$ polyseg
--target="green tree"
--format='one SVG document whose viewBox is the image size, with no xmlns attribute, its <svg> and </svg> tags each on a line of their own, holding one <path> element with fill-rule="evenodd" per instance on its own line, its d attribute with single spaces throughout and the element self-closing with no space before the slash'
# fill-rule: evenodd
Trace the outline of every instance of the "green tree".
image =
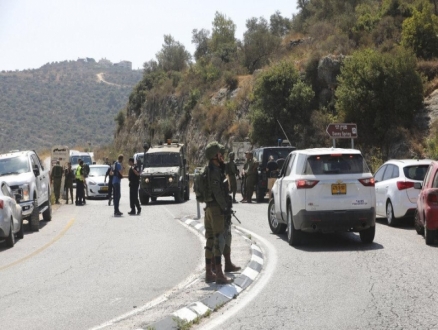
<svg viewBox="0 0 438 330">
<path fill-rule="evenodd" d="M 260 68 L 267 64 L 270 56 L 273 53 L 279 48 L 281 42 L 281 38 L 271 34 L 267 21 L 262 17 L 258 19 L 254 18 L 248 19 L 246 23 L 247 30 L 244 34 L 243 42 L 244 64 L 251 74 L 255 70 Z"/>
<path fill-rule="evenodd" d="M 355 53 L 345 60 L 338 79 L 338 87 L 335 93 L 337 99 L 336 108 L 343 117 L 346 122 L 357 123 L 359 135 L 364 145 L 377 145 L 388 150 L 388 144 L 391 139 L 390 132 L 392 128 L 411 126 L 415 112 L 421 108 L 423 99 L 423 89 L 421 77 L 416 70 L 416 59 L 412 54 L 402 49 L 392 54 L 379 52 L 369 49 L 355 52 Z"/>
<path fill-rule="evenodd" d="M 209 53 L 208 44 L 210 40 L 210 33 L 208 30 L 202 29 L 198 31 L 199 30 L 195 29 L 192 32 L 192 43 L 195 44 L 196 50 L 195 48 L 194 56 L 196 60 L 198 60 L 202 57 L 207 55 Z"/>
<path fill-rule="evenodd" d="M 230 62 L 237 50 L 236 43 L 235 34 L 236 26 L 232 20 L 227 18 L 225 15 L 218 12 L 216 12 L 213 22 L 212 35 L 209 46 L 210 51 L 220 58 L 224 62 Z"/>
<path fill-rule="evenodd" d="M 187 66 L 191 58 L 190 54 L 181 43 L 175 41 L 171 35 L 164 35 L 164 43 L 162 46 L 162 50 L 156 54 L 159 66 L 165 71 L 180 71 L 184 70 Z"/>
<path fill-rule="evenodd" d="M 284 136 L 277 121 L 279 121 L 293 144 L 299 144 L 301 139 L 300 134 L 303 131 L 303 127 L 308 124 L 310 116 L 310 107 L 314 94 L 310 86 L 301 81 L 299 73 L 295 68 L 293 62 L 287 61 L 281 61 L 260 74 L 256 81 L 253 94 L 253 102 L 251 108 L 251 117 L 253 128 L 251 134 L 253 142 L 265 145 L 271 145 L 277 141 L 277 139 Z"/>
<path fill-rule="evenodd" d="M 274 35 L 278 37 L 282 37 L 284 36 L 290 31 L 291 27 L 291 22 L 289 18 L 283 17 L 279 11 L 277 11 L 272 15 L 270 17 L 270 32 Z"/>
<path fill-rule="evenodd" d="M 412 17 L 405 19 L 402 28 L 402 45 L 405 47 L 413 50 L 417 56 L 425 59 L 429 59 L 438 56 L 438 17 L 432 13 L 432 7 L 428 4 L 424 3 L 421 10 L 414 9 Z"/>
</svg>

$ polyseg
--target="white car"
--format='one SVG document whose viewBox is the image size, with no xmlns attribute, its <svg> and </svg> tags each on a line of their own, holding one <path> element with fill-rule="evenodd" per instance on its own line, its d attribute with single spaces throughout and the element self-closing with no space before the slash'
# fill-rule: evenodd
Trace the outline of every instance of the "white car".
<svg viewBox="0 0 438 330">
<path fill-rule="evenodd" d="M 335 148 L 316 148 L 314 149 L 296 150 L 290 153 L 285 161 L 280 174 L 271 191 L 268 213 L 269 224 L 273 233 L 278 234 L 288 231 L 287 239 L 290 245 L 297 245 L 302 241 L 303 233 L 347 231 L 359 232 L 362 242 L 370 243 L 374 240 L 375 232 L 375 200 L 374 179 L 368 167 L 359 150 Z"/>
<path fill-rule="evenodd" d="M 107 198 L 108 194 L 108 183 L 109 177 L 104 183 L 105 175 L 110 165 L 90 165 L 90 172 L 87 178 L 85 178 L 85 182 L 86 198 Z"/>
<path fill-rule="evenodd" d="M 15 235 L 20 239 L 24 237 L 23 223 L 22 216 L 22 210 L 20 205 L 16 201 L 15 197 L 7 183 L 2 182 L 0 192 L 0 239 L 6 239 L 6 245 L 12 248 L 15 244 Z"/>
<path fill-rule="evenodd" d="M 403 160 L 390 160 L 384 163 L 376 172 L 374 176 L 375 180 L 376 202 L 376 211 L 377 215 L 386 217 L 388 225 L 392 226 L 396 224 L 398 218 L 409 217 L 414 217 L 415 212 L 417 205 L 417 198 L 419 194 L 419 190 L 414 188 L 414 182 L 422 182 L 428 167 L 432 160 L 421 160 L 405 159 Z"/>
</svg>

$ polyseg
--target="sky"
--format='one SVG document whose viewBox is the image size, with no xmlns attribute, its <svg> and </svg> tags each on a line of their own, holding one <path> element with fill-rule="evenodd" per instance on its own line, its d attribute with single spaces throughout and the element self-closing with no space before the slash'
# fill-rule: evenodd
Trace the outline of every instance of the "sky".
<svg viewBox="0 0 438 330">
<path fill-rule="evenodd" d="M 269 21 L 269 17 L 278 10 L 282 16 L 290 18 L 297 13 L 296 0 L 221 0 L 217 1 L 203 0 L 70 0 L 0 0 L 0 70 L 17 70 L 36 69 L 48 63 L 88 57 L 98 60 L 105 58 L 114 63 L 124 60 L 131 61 L 133 69 L 142 69 L 143 63 L 156 58 L 155 54 L 161 50 L 165 34 L 170 34 L 177 41 L 183 44 L 192 55 L 195 49 L 191 41 L 193 29 L 206 29 L 211 31 L 212 23 L 216 11 L 224 14 L 236 24 L 236 38 L 242 39 L 246 28 L 246 20 L 253 17 L 263 17 Z"/>
</svg>

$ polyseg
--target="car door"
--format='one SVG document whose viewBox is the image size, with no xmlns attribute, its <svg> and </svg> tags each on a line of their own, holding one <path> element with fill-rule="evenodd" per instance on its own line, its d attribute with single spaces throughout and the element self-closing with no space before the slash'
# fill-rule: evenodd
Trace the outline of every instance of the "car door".
<svg viewBox="0 0 438 330">
<path fill-rule="evenodd" d="M 33 154 L 31 155 L 32 165 L 32 170 L 34 167 L 34 165 L 36 165 L 38 169 L 39 173 L 35 180 L 37 189 L 38 205 L 41 205 L 48 200 L 48 190 L 49 192 L 48 179 L 49 181 L 48 175 L 44 170 L 38 158 Z"/>
<path fill-rule="evenodd" d="M 432 186 L 432 182 L 434 177 L 434 173 L 436 172 L 435 168 L 432 163 L 428 168 L 423 181 L 422 188 L 419 194 L 417 202 L 417 210 L 422 223 L 424 223 L 424 210 L 426 202 L 427 194 L 430 189 Z"/>
<path fill-rule="evenodd" d="M 387 167 L 387 165 L 382 165 L 377 171 L 374 176 L 375 182 L 376 204 L 376 213 L 380 215 L 385 215 L 386 213 L 384 204 L 384 200 L 386 191 L 384 188 L 385 182 L 384 184 L 383 179 L 384 173 Z"/>
<path fill-rule="evenodd" d="M 295 153 L 289 155 L 284 164 L 282 168 L 282 173 L 284 173 L 282 177 L 278 187 L 280 196 L 279 195 L 280 203 L 280 213 L 283 219 L 286 220 L 287 212 L 287 208 L 288 192 L 291 188 L 291 184 L 295 184 L 295 180 L 291 174 L 294 163 L 296 157 Z"/>
<path fill-rule="evenodd" d="M 281 192 L 282 182 L 284 178 L 285 174 L 285 167 L 283 167 L 279 174 L 279 175 L 275 183 L 272 191 L 275 203 L 275 210 L 277 218 L 281 219 L 282 218 L 281 211 L 282 207 L 281 206 Z M 290 158 L 290 154 L 285 161 L 286 162 L 288 162 Z"/>
</svg>

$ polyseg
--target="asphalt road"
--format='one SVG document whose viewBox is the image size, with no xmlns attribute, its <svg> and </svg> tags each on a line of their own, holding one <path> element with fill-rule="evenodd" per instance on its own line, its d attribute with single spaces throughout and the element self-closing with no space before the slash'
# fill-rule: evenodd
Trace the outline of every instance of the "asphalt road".
<svg viewBox="0 0 438 330">
<path fill-rule="evenodd" d="M 113 218 L 113 207 L 107 206 L 107 200 L 90 200 L 85 206 L 63 205 L 53 212 L 53 220 L 49 222 L 40 221 L 40 232 L 26 231 L 24 239 L 18 241 L 14 248 L 8 249 L 0 242 L 0 323 L 2 329 L 89 329 L 120 315 L 128 313 L 144 305 L 184 282 L 200 264 L 203 254 L 203 241 L 175 219 L 184 215 L 196 213 L 196 203 L 175 204 L 172 198 L 165 198 L 152 205 L 144 206 L 140 216 L 128 216 L 129 205 L 127 180 L 123 180 L 121 207 L 124 217 Z"/>
<path fill-rule="evenodd" d="M 195 200 L 176 205 L 170 197 L 144 207 L 141 217 L 128 217 L 127 185 L 122 187 L 121 211 L 126 213 L 122 218 L 112 218 L 113 208 L 107 206 L 106 201 L 90 201 L 85 207 L 63 206 L 54 213 L 53 222 L 41 223 L 40 233 L 27 232 L 24 239 L 19 241 L 13 249 L 0 248 L 0 323 L 4 329 L 60 329 L 88 329 L 98 327 L 109 320 L 140 308 L 182 283 L 196 270 L 202 268 L 203 252 L 201 239 L 179 223 L 175 218 L 196 214 Z M 422 237 L 417 235 L 410 221 L 403 221 L 398 227 L 388 227 L 383 219 L 378 219 L 375 244 L 363 245 L 356 233 L 342 233 L 326 235 L 309 235 L 302 247 L 295 248 L 289 246 L 284 235 L 273 235 L 267 225 L 267 202 L 260 204 L 238 204 L 234 206 L 242 225 L 238 225 L 263 249 L 264 268 L 255 282 L 234 300 L 201 321 L 194 329 L 438 329 L 438 246 L 426 246 Z"/>
<path fill-rule="evenodd" d="M 273 235 L 267 224 L 267 201 L 263 204 L 239 204 L 236 208 L 245 228 L 253 232 L 253 238 L 264 247 L 265 265 L 260 277 L 251 290 L 246 291 L 235 301 L 225 306 L 217 315 L 205 320 L 193 329 L 225 329 L 229 330 L 258 329 L 438 329 L 438 244 L 432 247 L 426 246 L 423 237 L 417 234 L 410 221 L 404 221 L 395 228 L 387 226 L 386 219 L 378 219 L 374 244 L 368 245 L 362 244 L 357 233 L 345 233 L 308 236 L 303 246 L 296 248 L 289 246 L 286 240 L 286 235 Z"/>
</svg>

